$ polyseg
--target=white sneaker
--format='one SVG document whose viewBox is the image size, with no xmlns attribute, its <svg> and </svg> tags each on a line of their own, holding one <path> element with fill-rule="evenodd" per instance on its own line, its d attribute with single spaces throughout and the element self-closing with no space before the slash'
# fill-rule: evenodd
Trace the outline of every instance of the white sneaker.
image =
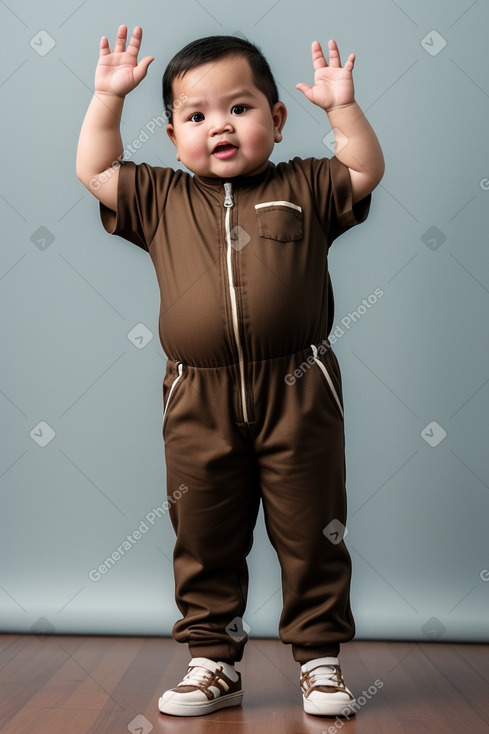
<svg viewBox="0 0 489 734">
<path fill-rule="evenodd" d="M 222 708 L 240 705 L 242 701 L 243 693 L 241 686 L 241 674 L 234 669 L 233 665 L 201 657 L 191 659 L 186 675 L 177 687 L 166 691 L 159 699 L 159 709 L 162 713 L 180 716 L 197 716 L 213 712 Z"/>
<path fill-rule="evenodd" d="M 332 657 L 325 657 L 312 660 L 301 666 L 301 672 L 300 683 L 303 694 L 304 711 L 312 715 L 333 716 L 350 716 L 356 713 L 354 709 L 355 699 L 350 690 L 345 686 L 338 658 Z"/>
</svg>

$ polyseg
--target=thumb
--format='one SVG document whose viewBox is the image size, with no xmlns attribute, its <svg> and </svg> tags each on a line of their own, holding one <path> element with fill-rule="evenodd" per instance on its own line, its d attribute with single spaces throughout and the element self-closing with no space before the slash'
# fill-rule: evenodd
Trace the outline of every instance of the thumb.
<svg viewBox="0 0 489 734">
<path fill-rule="evenodd" d="M 297 85 L 296 83 L 296 88 L 300 90 L 308 99 L 310 99 L 310 95 L 312 91 L 312 87 L 310 85 L 303 83 L 298 83 Z"/>
<path fill-rule="evenodd" d="M 154 61 L 154 57 L 148 56 L 140 61 L 137 66 L 134 70 L 134 79 L 138 85 L 146 75 L 150 64 Z"/>
</svg>

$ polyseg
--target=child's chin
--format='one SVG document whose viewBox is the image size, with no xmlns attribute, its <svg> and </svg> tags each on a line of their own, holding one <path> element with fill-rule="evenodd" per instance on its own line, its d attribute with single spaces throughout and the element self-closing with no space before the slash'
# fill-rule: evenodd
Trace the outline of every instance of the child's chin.
<svg viewBox="0 0 489 734">
<path fill-rule="evenodd" d="M 221 178 L 225 178 L 227 177 L 232 178 L 244 175 L 248 175 L 247 174 L 246 166 L 228 163 L 227 165 L 218 166 L 214 166 L 211 172 L 206 175 L 213 176 Z"/>
</svg>

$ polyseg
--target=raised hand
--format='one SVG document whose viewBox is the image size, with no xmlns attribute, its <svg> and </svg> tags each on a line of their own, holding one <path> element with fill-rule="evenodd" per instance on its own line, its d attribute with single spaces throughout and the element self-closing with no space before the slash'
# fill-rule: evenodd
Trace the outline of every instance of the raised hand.
<svg viewBox="0 0 489 734">
<path fill-rule="evenodd" d="M 319 41 L 314 41 L 311 48 L 313 65 L 315 70 L 313 87 L 301 82 L 295 86 L 306 96 L 308 100 L 321 107 L 326 111 L 331 108 L 348 104 L 354 102 L 354 91 L 352 73 L 356 54 L 350 54 L 344 66 L 342 68 L 338 47 L 334 40 L 330 40 L 328 44 L 329 56 L 329 66 L 326 61 Z"/>
<path fill-rule="evenodd" d="M 118 30 L 113 52 L 110 51 L 108 37 L 102 37 L 100 45 L 100 53 L 95 75 L 95 91 L 107 93 L 123 97 L 135 88 L 142 80 L 146 76 L 148 68 L 155 58 L 150 56 L 144 57 L 138 64 L 137 59 L 142 37 L 142 30 L 139 26 L 135 27 L 126 51 L 127 26 L 121 25 Z"/>
</svg>

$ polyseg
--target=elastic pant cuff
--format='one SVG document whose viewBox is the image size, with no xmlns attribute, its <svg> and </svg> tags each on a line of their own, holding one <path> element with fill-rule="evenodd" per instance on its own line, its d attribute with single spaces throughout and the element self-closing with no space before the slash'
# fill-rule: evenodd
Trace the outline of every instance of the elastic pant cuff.
<svg viewBox="0 0 489 734">
<path fill-rule="evenodd" d="M 196 645 L 188 644 L 189 650 L 192 657 L 204 657 L 216 661 L 221 661 L 231 665 L 242 660 L 244 648 L 242 647 L 233 650 L 227 645 L 218 644 L 210 645 Z"/>
<path fill-rule="evenodd" d="M 293 645 L 292 649 L 294 660 L 302 665 L 314 659 L 324 657 L 338 657 L 340 650 L 340 643 L 332 643 L 328 645 L 315 647 L 302 647 Z"/>
</svg>

